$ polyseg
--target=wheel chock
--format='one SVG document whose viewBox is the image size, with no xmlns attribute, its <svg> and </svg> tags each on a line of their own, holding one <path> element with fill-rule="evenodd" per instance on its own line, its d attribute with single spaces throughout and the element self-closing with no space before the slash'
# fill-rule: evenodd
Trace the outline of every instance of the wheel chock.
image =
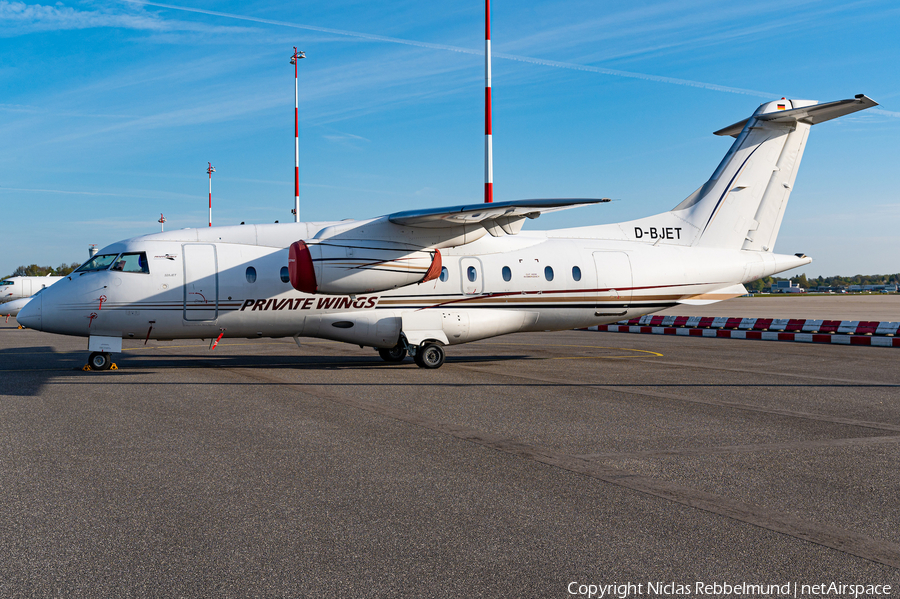
<svg viewBox="0 0 900 599">
<path fill-rule="evenodd" d="M 22 325 L 18 325 L 18 327 L 17 328 L 21 330 L 21 329 L 25 329 L 26 328 Z"/>
<path fill-rule="evenodd" d="M 82 367 L 81 371 L 93 371 L 92 367 L 88 364 L 87 364 Z M 117 364 L 116 363 L 112 363 L 109 368 L 108 370 L 118 370 Z"/>
</svg>

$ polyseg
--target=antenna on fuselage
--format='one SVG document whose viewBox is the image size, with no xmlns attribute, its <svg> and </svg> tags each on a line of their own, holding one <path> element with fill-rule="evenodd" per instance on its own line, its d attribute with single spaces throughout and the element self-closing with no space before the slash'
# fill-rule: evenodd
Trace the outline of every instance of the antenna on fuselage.
<svg viewBox="0 0 900 599">
<path fill-rule="evenodd" d="M 299 222 L 299 205 L 300 187 L 299 164 L 299 107 L 298 84 L 298 66 L 299 60 L 305 58 L 305 52 L 297 50 L 294 46 L 294 53 L 291 58 L 291 62 L 295 67 L 295 194 L 294 207 L 292 211 L 294 218 L 294 222 Z"/>
<path fill-rule="evenodd" d="M 485 0 L 485 121 L 485 178 L 484 203 L 493 203 L 492 145 L 491 104 L 491 52 L 490 29 L 490 0 Z"/>
</svg>

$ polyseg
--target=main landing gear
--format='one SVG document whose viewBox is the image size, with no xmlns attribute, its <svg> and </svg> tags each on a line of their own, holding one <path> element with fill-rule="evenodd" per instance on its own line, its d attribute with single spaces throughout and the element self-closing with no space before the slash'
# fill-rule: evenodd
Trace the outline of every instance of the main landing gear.
<svg viewBox="0 0 900 599">
<path fill-rule="evenodd" d="M 443 365 L 445 358 L 445 353 L 442 346 L 436 343 L 427 342 L 417 347 L 408 347 L 405 343 L 400 343 L 391 349 L 379 349 L 378 352 L 381 358 L 389 363 L 400 363 L 411 353 L 417 366 L 428 369 L 436 369 Z"/>
<path fill-rule="evenodd" d="M 104 352 L 94 352 L 91 353 L 87 364 L 84 370 L 96 370 L 100 371 L 112 369 L 117 369 L 116 365 L 112 362 L 110 353 Z"/>
<path fill-rule="evenodd" d="M 421 368 L 432 369 L 439 368 L 444 363 L 445 357 L 445 353 L 443 349 L 439 344 L 431 343 L 426 343 L 418 348 L 414 356 L 415 363 Z"/>
<path fill-rule="evenodd" d="M 383 360 L 390 363 L 399 363 L 404 360 L 408 353 L 407 349 L 402 345 L 399 344 L 391 349 L 378 349 L 378 353 Z"/>
</svg>

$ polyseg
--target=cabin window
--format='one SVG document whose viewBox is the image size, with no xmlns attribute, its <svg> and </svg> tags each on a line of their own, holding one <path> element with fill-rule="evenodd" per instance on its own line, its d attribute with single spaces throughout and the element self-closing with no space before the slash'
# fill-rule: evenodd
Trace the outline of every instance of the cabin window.
<svg viewBox="0 0 900 599">
<path fill-rule="evenodd" d="M 442 267 L 441 272 L 439 278 L 441 282 L 445 282 L 449 279 L 449 275 L 448 270 L 446 267 Z"/>
<path fill-rule="evenodd" d="M 96 255 L 78 268 L 75 272 L 87 272 L 105 270 L 112 264 L 118 255 L 119 254 L 105 254 L 103 255 Z"/>
<path fill-rule="evenodd" d="M 290 277 L 289 270 L 287 266 L 285 266 L 281 268 L 280 273 L 280 277 L 283 283 L 289 283 L 290 281 Z"/>
<path fill-rule="evenodd" d="M 147 258 L 145 252 L 135 252 L 131 253 L 123 253 L 120 257 L 116 259 L 110 270 L 114 271 L 149 274 L 149 268 Z"/>
<path fill-rule="evenodd" d="M 477 278 L 477 271 L 475 267 L 470 265 L 467 269 L 467 277 L 470 282 L 475 282 Z"/>
<path fill-rule="evenodd" d="M 572 271 L 572 276 L 574 280 L 576 282 L 581 280 L 581 269 L 577 266 L 573 266 Z"/>
<path fill-rule="evenodd" d="M 544 270 L 544 275 L 546 280 L 548 281 L 552 281 L 554 277 L 554 273 L 552 267 L 550 266 L 546 266 Z"/>
<path fill-rule="evenodd" d="M 257 279 L 257 273 L 254 267 L 251 266 L 246 268 L 246 278 L 248 283 L 255 283 Z"/>
<path fill-rule="evenodd" d="M 510 267 L 506 266 L 505 265 L 502 269 L 502 276 L 503 280 L 507 282 L 511 281 L 512 275 L 512 273 Z"/>
</svg>

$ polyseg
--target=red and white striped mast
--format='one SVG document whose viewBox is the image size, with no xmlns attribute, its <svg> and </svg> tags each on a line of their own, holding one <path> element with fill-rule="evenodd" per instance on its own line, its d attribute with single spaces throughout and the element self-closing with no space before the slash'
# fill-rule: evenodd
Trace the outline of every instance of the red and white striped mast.
<svg viewBox="0 0 900 599">
<path fill-rule="evenodd" d="M 293 213 L 295 222 L 299 222 L 299 205 L 300 187 L 299 164 L 299 107 L 298 84 L 298 66 L 299 60 L 305 58 L 305 54 L 302 50 L 298 52 L 297 47 L 294 47 L 294 53 L 291 58 L 291 62 L 295 67 L 295 199 Z"/>
<path fill-rule="evenodd" d="M 209 226 L 212 227 L 212 174 L 216 171 L 216 167 L 212 166 L 212 162 L 206 162 L 210 166 L 205 170 L 209 176 Z"/>
<path fill-rule="evenodd" d="M 211 188 L 211 174 L 217 170 L 208 161 L 208 167 L 207 172 L 209 176 L 209 227 L 211 227 L 212 217 L 212 211 Z"/>
<path fill-rule="evenodd" d="M 493 199 L 492 145 L 491 106 L 491 52 L 490 29 L 490 0 L 485 0 L 485 117 L 485 180 L 484 203 L 492 203 Z"/>
</svg>

